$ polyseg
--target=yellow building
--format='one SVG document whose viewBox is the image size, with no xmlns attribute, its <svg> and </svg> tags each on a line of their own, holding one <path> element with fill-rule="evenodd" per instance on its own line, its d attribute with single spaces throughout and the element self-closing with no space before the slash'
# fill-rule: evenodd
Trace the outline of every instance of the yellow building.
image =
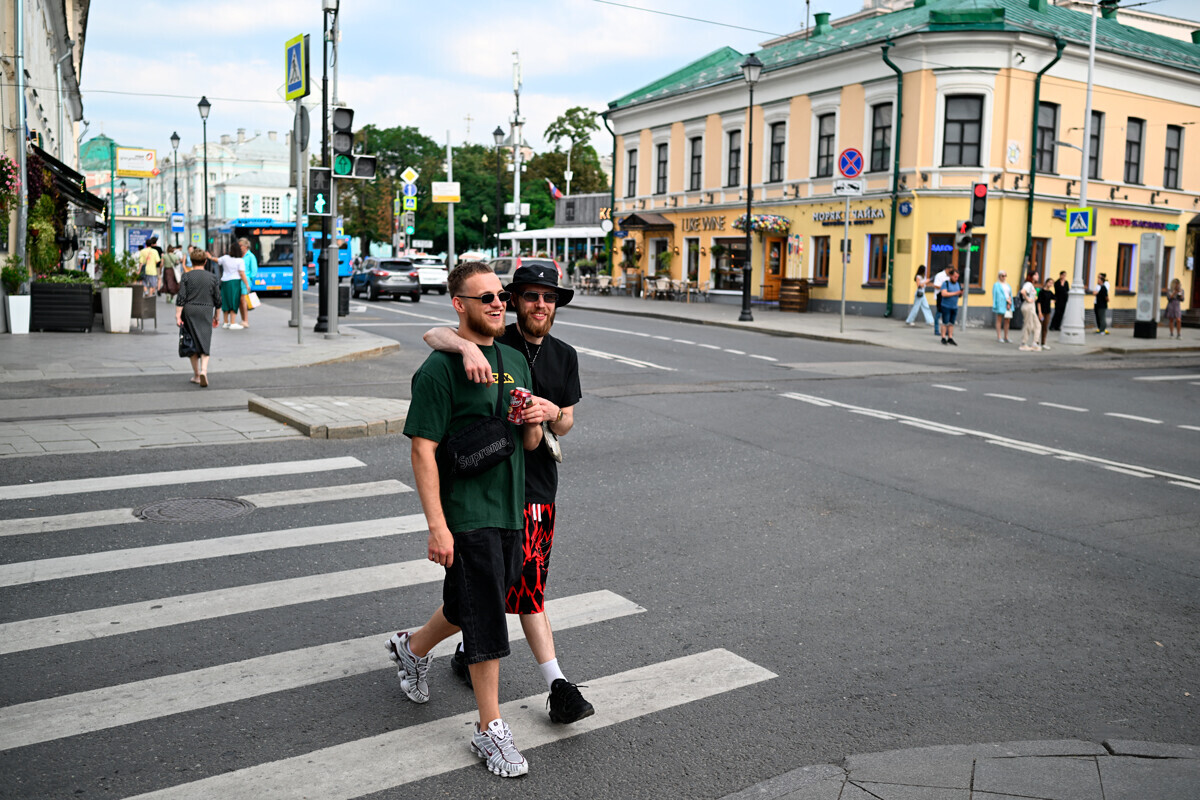
<svg viewBox="0 0 1200 800">
<path fill-rule="evenodd" d="M 1104 272 L 1114 292 L 1110 313 L 1118 324 L 1132 320 L 1141 234 L 1150 231 L 1164 235 L 1164 281 L 1181 278 L 1189 307 L 1200 310 L 1196 262 L 1200 225 L 1200 32 L 1190 44 L 1099 18 L 1090 142 L 1083 142 L 1090 16 L 1038 0 L 919 0 L 912 8 L 834 28 L 822 13 L 810 34 L 775 39 L 755 54 L 765 65 L 754 89 L 750 131 L 746 131 L 748 87 L 741 68 L 745 55 L 726 47 L 610 104 L 605 116 L 614 137 L 614 216 L 623 238 L 614 249 L 614 262 L 639 273 L 708 282 L 718 299 L 740 301 L 747 177 L 753 184 L 752 295 L 762 302 L 775 300 L 783 278 L 807 278 L 812 285 L 810 308 L 834 310 L 842 298 L 843 197 L 834 195 L 841 152 L 854 147 L 862 154 L 864 195 L 851 198 L 846 303 L 852 314 L 907 313 L 917 267 L 927 265 L 929 275 L 964 256 L 953 245 L 957 221 L 969 219 L 973 183 L 989 186 L 985 224 L 974 231 L 977 250 L 971 254 L 972 307 L 990 309 L 991 286 L 1001 268 L 1015 285 L 1026 263 L 1043 275 L 1073 274 L 1075 238 L 1066 236 L 1066 209 L 1078 206 L 1083 150 L 1089 151 L 1088 205 L 1095 208 L 1096 228 L 1084 247 L 1088 287 Z"/>
</svg>

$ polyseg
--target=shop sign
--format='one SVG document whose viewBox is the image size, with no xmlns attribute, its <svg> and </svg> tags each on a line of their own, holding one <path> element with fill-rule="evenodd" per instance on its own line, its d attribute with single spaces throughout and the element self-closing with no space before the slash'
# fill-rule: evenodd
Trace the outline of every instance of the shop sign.
<svg viewBox="0 0 1200 800">
<path fill-rule="evenodd" d="M 865 208 L 861 209 L 850 209 L 850 220 L 852 224 L 859 225 L 872 224 L 875 219 L 885 219 L 885 214 L 882 208 Z M 823 226 L 832 226 L 844 224 L 843 211 L 830 211 L 828 212 L 813 212 L 813 221 L 822 223 Z"/>
<path fill-rule="evenodd" d="M 706 217 L 686 217 L 682 219 L 682 232 L 713 231 L 721 231 L 725 230 L 726 222 L 726 216 L 710 216 Z"/>
<path fill-rule="evenodd" d="M 1110 219 L 1110 226 L 1151 229 L 1155 230 L 1176 231 L 1179 229 L 1179 225 L 1175 224 L 1144 220 L 1136 220 L 1116 218 Z"/>
<path fill-rule="evenodd" d="M 802 255 L 804 252 L 804 239 L 803 235 L 797 234 L 790 234 L 788 238 L 788 255 Z"/>
</svg>

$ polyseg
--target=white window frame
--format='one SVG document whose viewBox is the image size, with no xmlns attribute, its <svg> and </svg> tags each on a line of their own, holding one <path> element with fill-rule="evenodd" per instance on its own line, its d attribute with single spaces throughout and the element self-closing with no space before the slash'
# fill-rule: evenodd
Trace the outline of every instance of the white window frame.
<svg viewBox="0 0 1200 800">
<path fill-rule="evenodd" d="M 895 82 L 890 79 L 886 82 L 878 82 L 864 87 L 864 119 L 863 136 L 865 165 L 864 172 L 868 172 L 873 156 L 873 107 L 890 102 L 892 109 L 891 140 L 888 147 L 891 157 L 884 171 L 890 174 L 894 160 L 898 123 L 898 109 Z M 876 175 L 884 173 L 876 172 Z"/>
<path fill-rule="evenodd" d="M 636 181 L 642 168 L 642 160 L 640 156 L 640 144 L 632 147 L 627 145 L 625 148 L 625 160 L 623 165 L 623 181 L 625 185 L 625 198 L 637 198 L 637 190 Z M 629 186 L 629 171 L 630 153 L 637 153 L 637 162 L 633 186 Z"/>
<path fill-rule="evenodd" d="M 783 162 L 781 179 L 776 183 L 781 185 L 787 182 L 789 170 L 788 156 L 790 128 L 790 100 L 762 108 L 763 121 L 764 157 L 761 162 L 762 169 L 759 183 L 764 185 L 770 183 L 771 132 L 773 125 L 780 123 L 784 124 Z"/>
<path fill-rule="evenodd" d="M 721 168 L 719 178 L 720 188 L 727 191 L 740 189 L 743 185 L 739 177 L 739 183 L 736 187 L 726 185 L 729 168 L 729 134 L 738 130 L 742 133 L 741 142 L 741 151 L 740 172 L 744 174 L 746 166 L 745 155 L 745 110 L 722 117 L 721 158 Z"/>
<path fill-rule="evenodd" d="M 840 122 L 841 88 L 831 92 L 812 96 L 811 101 L 811 127 L 809 173 L 806 177 L 812 180 L 834 180 L 837 176 L 836 162 L 837 156 L 840 151 Z M 819 124 L 820 117 L 830 113 L 834 114 L 834 137 L 832 157 L 834 161 L 833 173 L 827 177 L 817 177 L 819 144 L 820 133 Z"/>
<path fill-rule="evenodd" d="M 686 123 L 684 129 L 685 155 L 683 174 L 685 178 L 685 191 L 704 191 L 706 187 L 705 177 L 706 159 L 708 144 L 706 137 L 706 119 L 701 119 Z M 696 190 L 691 189 L 691 163 L 693 155 L 692 140 L 700 137 L 701 143 L 700 186 Z"/>
<path fill-rule="evenodd" d="M 671 132 L 670 127 L 664 127 L 652 131 L 652 145 L 651 152 L 655 155 L 651 195 L 666 197 L 670 192 L 672 171 L 671 166 Z M 667 174 L 663 192 L 658 192 L 658 148 L 661 144 L 667 146 Z"/>
<path fill-rule="evenodd" d="M 993 115 L 996 73 L 976 70 L 955 70 L 937 74 L 936 104 L 933 157 L 936 169 L 949 172 L 968 173 L 978 173 L 991 168 Z M 983 99 L 979 165 L 960 165 L 942 166 L 944 143 L 946 99 L 949 95 L 981 95 Z M 1035 152 L 1029 154 L 1031 165 L 1036 157 Z"/>
</svg>

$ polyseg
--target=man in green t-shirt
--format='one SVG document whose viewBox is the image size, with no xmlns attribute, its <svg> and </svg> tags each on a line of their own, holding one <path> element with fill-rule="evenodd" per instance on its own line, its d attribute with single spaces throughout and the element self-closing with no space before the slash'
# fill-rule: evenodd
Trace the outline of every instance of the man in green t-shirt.
<svg viewBox="0 0 1200 800">
<path fill-rule="evenodd" d="M 497 386 L 474 383 L 466 377 L 460 355 L 434 351 L 413 376 L 411 404 L 403 432 L 412 439 L 412 463 L 416 485 L 429 527 L 428 558 L 446 568 L 442 604 L 422 629 L 394 634 L 386 643 L 390 658 L 397 662 L 402 691 L 414 702 L 425 703 L 429 697 L 427 678 L 432 647 L 461 630 L 479 715 L 470 746 L 492 772 L 505 778 L 527 774 L 528 763 L 516 748 L 508 725 L 500 718 L 498 695 L 499 659 L 509 654 L 505 600 L 509 588 L 520 578 L 523 561 L 524 515 L 524 452 L 518 448 L 509 459 L 474 477 L 446 479 L 438 470 L 437 448 L 447 435 L 495 412 L 498 393 L 502 393 L 507 410 L 511 389 L 533 385 L 525 356 L 493 340 L 505 332 L 505 311 L 509 293 L 502 290 L 500 280 L 484 263 L 468 261 L 455 267 L 448 277 L 448 289 L 460 323 L 456 334 L 477 345 L 494 369 Z M 541 445 L 544 404 L 535 402 L 524 409 L 520 438 L 525 451 Z"/>
</svg>

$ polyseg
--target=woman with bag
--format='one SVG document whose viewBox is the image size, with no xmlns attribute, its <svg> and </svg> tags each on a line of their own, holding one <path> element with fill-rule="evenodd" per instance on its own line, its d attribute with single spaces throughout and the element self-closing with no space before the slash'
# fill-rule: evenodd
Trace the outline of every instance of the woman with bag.
<svg viewBox="0 0 1200 800">
<path fill-rule="evenodd" d="M 212 330 L 218 326 L 220 318 L 221 294 L 216 276 L 204 269 L 209 259 L 209 253 L 197 248 L 192 250 L 190 264 L 185 263 L 185 272 L 181 280 L 176 301 L 176 322 L 180 329 L 179 356 L 190 358 L 194 374 L 191 382 L 204 387 L 208 386 L 207 370 L 210 353 Z"/>
<path fill-rule="evenodd" d="M 224 318 L 222 327 L 239 331 L 245 327 L 237 322 L 237 315 L 241 308 L 241 299 L 244 293 L 243 286 L 248 293 L 249 286 L 245 271 L 241 241 L 230 242 L 229 252 L 216 259 L 220 273 L 220 303 Z M 212 258 L 211 254 L 206 253 L 208 258 Z"/>
<path fill-rule="evenodd" d="M 241 246 L 244 269 L 244 276 L 247 280 L 240 304 L 241 319 L 243 328 L 248 328 L 248 311 L 257 307 L 260 303 L 257 295 L 252 289 L 254 280 L 258 271 L 258 261 L 252 250 L 250 240 L 244 237 L 237 240 Z"/>
<path fill-rule="evenodd" d="M 1019 350 L 1026 351 L 1040 351 L 1041 347 L 1038 342 L 1042 316 L 1037 303 L 1037 293 L 1038 273 L 1035 271 L 1030 273 L 1026 281 L 1022 284 L 1020 295 L 1022 301 L 1021 312 L 1023 317 L 1022 340 Z"/>
<path fill-rule="evenodd" d="M 1168 302 L 1164 315 L 1169 327 L 1169 338 L 1181 339 L 1182 304 L 1184 297 L 1184 293 L 1180 279 L 1176 278 L 1172 280 L 1167 293 Z"/>
<path fill-rule="evenodd" d="M 918 312 L 923 313 L 926 324 L 932 325 L 934 321 L 933 316 L 925 295 L 925 289 L 928 282 L 926 278 L 926 265 L 920 265 L 914 278 L 915 286 L 914 302 L 906 320 L 906 325 L 913 326 Z"/>
<path fill-rule="evenodd" d="M 998 274 L 998 278 L 993 287 L 993 312 L 998 343 L 1009 343 L 1008 335 L 1013 315 L 1014 307 L 1011 287 L 1006 282 L 1007 273 L 1002 269 Z"/>
</svg>

